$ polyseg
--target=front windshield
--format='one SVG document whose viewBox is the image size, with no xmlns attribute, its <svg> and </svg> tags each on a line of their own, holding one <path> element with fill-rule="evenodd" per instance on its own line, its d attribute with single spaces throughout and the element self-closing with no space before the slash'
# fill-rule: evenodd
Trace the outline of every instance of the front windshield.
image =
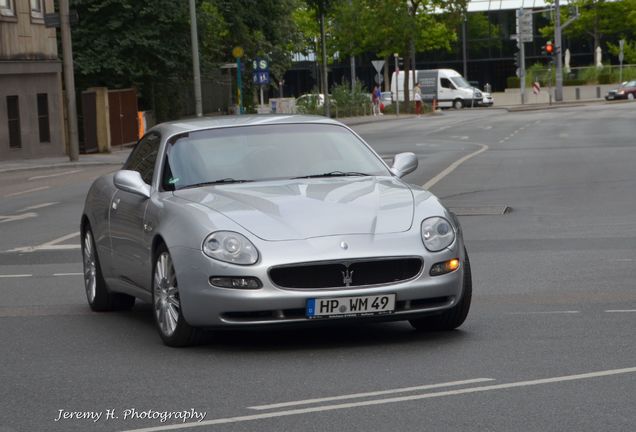
<svg viewBox="0 0 636 432">
<path fill-rule="evenodd" d="M 459 76 L 454 76 L 456 77 L 451 77 L 450 80 L 459 88 L 472 88 L 472 87 L 463 77 Z"/>
<path fill-rule="evenodd" d="M 354 134 L 347 129 L 337 125 L 313 124 L 287 124 L 283 125 L 265 125 L 212 129 L 185 134 L 172 142 L 168 150 L 163 184 L 165 189 L 175 189 L 222 180 L 229 181 L 255 181 L 310 176 L 336 172 L 347 173 L 357 173 L 378 176 L 390 175 L 389 171 L 379 158 Z"/>
</svg>

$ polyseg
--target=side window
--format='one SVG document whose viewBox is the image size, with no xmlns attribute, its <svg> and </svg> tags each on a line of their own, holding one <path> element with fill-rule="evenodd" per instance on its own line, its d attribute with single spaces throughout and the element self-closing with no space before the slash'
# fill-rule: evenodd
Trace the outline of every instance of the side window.
<svg viewBox="0 0 636 432">
<path fill-rule="evenodd" d="M 454 86 L 453 86 L 448 78 L 441 78 L 441 87 L 449 89 L 454 89 Z"/>
<path fill-rule="evenodd" d="M 161 139 L 159 134 L 152 132 L 142 138 L 136 145 L 128 159 L 124 165 L 123 169 L 136 171 L 140 173 L 143 180 L 148 184 L 152 184 L 152 179 Z"/>
</svg>

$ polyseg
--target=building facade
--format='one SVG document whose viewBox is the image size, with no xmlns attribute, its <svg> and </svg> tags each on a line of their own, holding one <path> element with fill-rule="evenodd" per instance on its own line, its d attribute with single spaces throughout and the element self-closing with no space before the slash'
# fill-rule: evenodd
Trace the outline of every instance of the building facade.
<svg viewBox="0 0 636 432">
<path fill-rule="evenodd" d="M 0 0 L 0 160 L 31 158 L 49 156 L 60 156 L 65 154 L 63 118 L 62 67 L 58 59 L 56 33 L 55 29 L 45 27 L 44 14 L 54 12 L 54 0 Z"/>
</svg>

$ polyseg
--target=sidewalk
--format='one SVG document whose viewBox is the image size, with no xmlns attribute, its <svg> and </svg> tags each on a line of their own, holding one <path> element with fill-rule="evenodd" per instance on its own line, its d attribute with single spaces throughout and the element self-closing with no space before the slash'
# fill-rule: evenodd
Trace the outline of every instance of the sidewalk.
<svg viewBox="0 0 636 432">
<path fill-rule="evenodd" d="M 126 148 L 121 150 L 119 148 L 111 153 L 80 154 L 78 162 L 71 162 L 67 156 L 40 158 L 16 160 L 0 161 L 0 173 L 4 173 L 29 170 L 38 169 L 63 168 L 73 167 L 105 165 L 122 166 L 130 153 L 131 148 Z"/>
</svg>

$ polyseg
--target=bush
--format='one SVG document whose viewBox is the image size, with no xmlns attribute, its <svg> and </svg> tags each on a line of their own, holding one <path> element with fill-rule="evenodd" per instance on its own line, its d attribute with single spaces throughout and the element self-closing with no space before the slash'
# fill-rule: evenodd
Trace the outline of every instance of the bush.
<svg viewBox="0 0 636 432">
<path fill-rule="evenodd" d="M 332 96 L 333 106 L 331 110 L 334 117 L 349 117 L 354 116 L 367 115 L 372 113 L 371 98 L 370 92 L 362 86 L 361 81 L 356 81 L 352 90 L 350 83 L 344 81 L 340 84 L 334 85 L 331 90 Z"/>
<path fill-rule="evenodd" d="M 511 76 L 507 78 L 507 85 L 506 83 L 507 88 L 519 88 L 520 86 L 520 81 L 519 77 L 515 76 Z"/>
</svg>

